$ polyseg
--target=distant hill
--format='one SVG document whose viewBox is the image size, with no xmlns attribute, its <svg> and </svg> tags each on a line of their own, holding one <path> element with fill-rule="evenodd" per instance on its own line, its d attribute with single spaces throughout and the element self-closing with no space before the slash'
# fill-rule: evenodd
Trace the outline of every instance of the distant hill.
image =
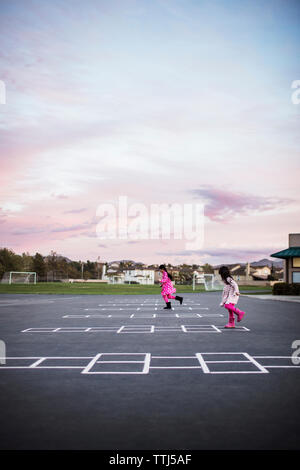
<svg viewBox="0 0 300 470">
<path fill-rule="evenodd" d="M 252 267 L 259 266 L 267 266 L 271 267 L 272 265 L 272 263 L 275 268 L 281 268 L 284 266 L 284 262 L 282 260 L 276 261 L 265 258 L 258 261 L 249 262 Z M 235 263 L 230 263 L 231 266 L 235 265 L 246 266 L 246 263 L 237 262 Z M 216 269 L 223 265 L 222 264 L 214 266 L 215 270 Z"/>
<path fill-rule="evenodd" d="M 274 267 L 283 267 L 284 263 L 283 261 L 275 261 L 264 258 L 265 259 L 258 260 L 260 261 L 250 262 L 251 266 L 267 266 L 271 267 L 273 263 Z"/>
</svg>

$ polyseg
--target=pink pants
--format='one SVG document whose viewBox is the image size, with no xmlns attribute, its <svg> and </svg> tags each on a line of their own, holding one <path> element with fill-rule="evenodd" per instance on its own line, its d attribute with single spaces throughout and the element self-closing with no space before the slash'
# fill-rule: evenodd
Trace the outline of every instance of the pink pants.
<svg viewBox="0 0 300 470">
<path fill-rule="evenodd" d="M 170 299 L 176 299 L 174 298 L 176 297 L 171 294 L 161 294 L 165 302 L 168 303 Z"/>
<path fill-rule="evenodd" d="M 229 314 L 232 312 L 233 312 L 237 314 L 239 314 L 243 312 L 234 306 L 236 305 L 232 303 L 228 303 L 230 304 L 224 304 L 224 306 L 227 310 L 228 308 Z"/>
</svg>

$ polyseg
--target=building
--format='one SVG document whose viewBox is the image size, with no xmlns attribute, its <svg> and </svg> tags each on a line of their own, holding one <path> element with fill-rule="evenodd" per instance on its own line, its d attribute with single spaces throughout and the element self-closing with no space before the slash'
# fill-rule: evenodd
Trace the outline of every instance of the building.
<svg viewBox="0 0 300 470">
<path fill-rule="evenodd" d="M 283 259 L 285 260 L 284 275 L 284 281 L 288 283 L 300 283 L 300 233 L 289 234 L 289 247 L 286 249 L 271 255 L 273 257 Z"/>
<path fill-rule="evenodd" d="M 124 273 L 119 271 L 111 272 L 108 271 L 105 277 L 105 280 L 107 280 L 109 284 L 124 284 L 125 280 L 125 275 Z"/>
<path fill-rule="evenodd" d="M 155 276 L 155 271 L 152 269 L 145 268 L 141 269 L 129 269 L 124 271 L 125 276 L 124 278 L 124 282 L 127 283 L 136 283 L 146 285 L 150 285 L 154 284 Z"/>
<path fill-rule="evenodd" d="M 232 265 L 228 265 L 228 267 L 234 280 L 241 283 L 247 284 L 247 282 L 252 283 L 256 281 L 267 281 L 273 278 L 279 280 L 282 278 L 282 269 L 280 268 L 271 267 L 267 265 L 257 266 L 251 266 L 249 262 L 245 265 L 238 264 Z M 216 279 L 220 279 L 218 268 L 214 270 L 214 274 Z"/>
</svg>

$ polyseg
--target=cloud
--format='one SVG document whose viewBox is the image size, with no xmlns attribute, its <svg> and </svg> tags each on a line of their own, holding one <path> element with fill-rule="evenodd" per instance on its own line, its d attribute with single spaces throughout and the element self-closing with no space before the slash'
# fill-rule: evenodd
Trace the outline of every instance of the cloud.
<svg viewBox="0 0 300 470">
<path fill-rule="evenodd" d="M 30 235 L 37 234 L 45 232 L 49 231 L 48 230 L 44 228 L 31 227 L 27 227 L 22 229 L 16 230 L 11 232 L 11 234 L 17 236 Z"/>
<path fill-rule="evenodd" d="M 62 212 L 65 214 L 74 214 L 81 213 L 87 210 L 87 208 L 82 208 L 80 209 L 75 209 Z"/>
<path fill-rule="evenodd" d="M 287 198 L 269 197 L 258 196 L 253 194 L 249 194 L 214 188 L 213 186 L 205 185 L 197 189 L 190 190 L 189 193 L 193 194 L 195 198 L 200 199 L 205 203 L 205 215 L 213 221 L 225 221 L 237 215 L 247 215 L 253 213 L 277 210 L 295 201 Z"/>
<path fill-rule="evenodd" d="M 30 235 L 42 233 L 59 233 L 72 232 L 76 232 L 80 230 L 85 230 L 93 225 L 90 221 L 80 224 L 74 224 L 69 226 L 65 225 L 61 225 L 56 227 L 48 226 L 50 225 L 44 226 L 39 227 L 35 226 L 24 227 L 10 232 L 12 236 L 13 235 L 19 236 L 20 235 Z M 84 232 L 79 235 L 91 236 L 95 233 L 92 232 Z"/>
<path fill-rule="evenodd" d="M 85 224 L 77 224 L 79 225 L 65 226 L 64 226 L 56 228 L 50 230 L 50 232 L 56 233 L 57 232 L 65 232 L 81 230 L 87 227 L 86 226 Z"/>
<path fill-rule="evenodd" d="M 270 257 L 270 254 L 281 249 L 280 247 L 276 248 L 272 247 L 254 248 L 242 248 L 240 247 L 236 248 L 221 248 L 197 250 L 181 250 L 170 252 L 156 252 L 157 255 L 164 256 L 178 256 L 187 257 L 198 256 L 208 258 L 224 258 L 226 263 L 226 260 L 239 260 L 237 261 L 249 260 L 258 256 L 261 257 Z"/>
</svg>

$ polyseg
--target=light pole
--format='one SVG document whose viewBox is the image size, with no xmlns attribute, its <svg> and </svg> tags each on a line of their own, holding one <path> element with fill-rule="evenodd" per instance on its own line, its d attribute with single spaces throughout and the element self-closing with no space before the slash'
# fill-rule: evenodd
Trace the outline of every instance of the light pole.
<svg viewBox="0 0 300 470">
<path fill-rule="evenodd" d="M 98 256 L 97 259 L 97 267 L 98 277 L 98 281 L 100 278 L 100 256 Z"/>
<path fill-rule="evenodd" d="M 196 277 L 196 273 L 193 273 L 193 292 L 195 289 L 195 283 Z"/>
</svg>

